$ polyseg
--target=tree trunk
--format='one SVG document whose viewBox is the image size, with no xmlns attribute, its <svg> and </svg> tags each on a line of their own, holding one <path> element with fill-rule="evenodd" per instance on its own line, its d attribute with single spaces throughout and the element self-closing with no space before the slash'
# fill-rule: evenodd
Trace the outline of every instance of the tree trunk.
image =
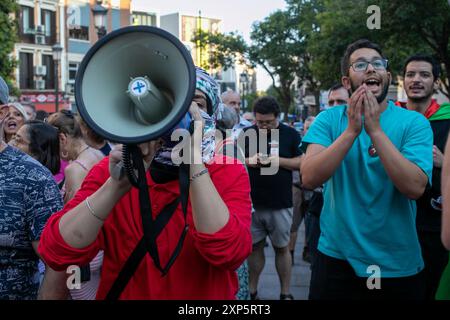
<svg viewBox="0 0 450 320">
<path fill-rule="evenodd" d="M 285 89 L 284 88 L 281 98 L 282 99 L 281 104 L 281 112 L 285 114 L 284 115 L 283 119 L 279 119 L 282 121 L 286 121 L 288 118 L 289 107 L 290 107 L 292 100 L 290 92 L 290 90 L 287 90 L 287 93 Z"/>
</svg>

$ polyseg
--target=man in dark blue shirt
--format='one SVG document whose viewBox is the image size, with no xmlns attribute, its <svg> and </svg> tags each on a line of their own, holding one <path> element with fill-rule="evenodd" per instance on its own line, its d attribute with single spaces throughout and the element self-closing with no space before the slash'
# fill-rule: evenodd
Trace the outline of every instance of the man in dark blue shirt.
<svg viewBox="0 0 450 320">
<path fill-rule="evenodd" d="M 7 145 L 3 140 L 3 135 L 0 135 L 0 300 L 25 300 L 36 299 L 39 286 L 38 259 L 37 249 L 41 233 L 47 220 L 52 213 L 61 209 L 63 203 L 57 186 L 50 172 L 37 161 L 19 150 Z M 0 76 L 0 100 L 2 105 L 7 103 L 8 92 L 7 87 Z M 8 117 L 8 113 L 1 113 L 0 122 L 0 132 L 3 132 L 3 123 Z"/>
</svg>

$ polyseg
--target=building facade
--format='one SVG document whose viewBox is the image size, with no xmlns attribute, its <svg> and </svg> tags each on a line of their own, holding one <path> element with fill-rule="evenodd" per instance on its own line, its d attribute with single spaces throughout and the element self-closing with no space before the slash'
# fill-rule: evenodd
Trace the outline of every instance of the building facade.
<svg viewBox="0 0 450 320">
<path fill-rule="evenodd" d="M 57 66 L 53 58 L 52 47 L 58 43 L 58 37 L 60 33 L 59 15 L 60 9 L 60 0 L 18 0 L 19 10 L 19 16 L 17 17 L 19 28 L 19 41 L 15 45 L 13 54 L 18 63 L 15 75 L 17 87 L 20 89 L 21 94 L 17 99 L 22 102 L 31 102 L 35 104 L 38 109 L 49 111 L 54 109 L 56 98 L 55 86 L 60 76 Z M 67 101 L 62 93 L 58 93 L 59 105 L 64 108 L 68 107 Z"/>
<path fill-rule="evenodd" d="M 58 96 L 58 108 L 75 109 L 74 88 L 76 73 L 84 56 L 90 48 L 98 39 L 93 17 L 92 9 L 97 0 L 18 0 L 19 8 L 19 42 L 15 44 L 14 56 L 18 62 L 18 66 L 16 70 L 16 84 L 21 93 L 18 101 L 34 103 L 37 109 L 52 112 L 56 112 L 56 96 Z M 106 28 L 108 32 L 131 24 L 130 0 L 105 0 L 100 3 L 108 10 L 106 20 Z M 60 61 L 53 59 L 53 48 L 56 44 L 62 48 Z"/>
<path fill-rule="evenodd" d="M 85 55 L 94 43 L 98 41 L 98 35 L 94 23 L 94 19 L 92 9 L 97 2 L 94 0 L 64 0 L 64 8 L 61 19 L 63 23 L 62 44 L 65 49 L 63 57 L 65 64 L 62 69 L 61 80 L 66 95 L 70 102 L 72 109 L 76 109 L 74 94 L 75 86 L 74 88 L 77 71 Z M 120 28 L 131 24 L 131 0 L 111 0 L 100 3 L 108 10 L 106 18 L 106 29 L 107 33 Z"/>
<path fill-rule="evenodd" d="M 106 33 L 130 25 L 145 25 L 161 27 L 176 36 L 186 47 L 191 54 L 195 65 L 201 66 L 217 79 L 221 86 L 222 91 L 233 89 L 244 95 L 256 92 L 256 75 L 254 70 L 246 70 L 244 66 L 237 65 L 227 70 L 215 69 L 209 66 L 209 58 L 214 52 L 212 47 L 201 48 L 193 40 L 197 31 L 208 32 L 222 32 L 222 23 L 220 19 L 186 14 L 176 13 L 161 16 L 154 8 L 150 7 L 151 1 L 143 7 L 135 7 L 132 0 L 17 0 L 20 10 L 18 19 L 19 25 L 19 42 L 15 44 L 15 48 L 13 54 L 18 63 L 15 76 L 17 85 L 21 93 L 17 100 L 35 103 L 37 110 L 44 110 L 51 113 L 63 108 L 76 110 L 75 91 L 75 81 L 77 72 L 86 53 L 98 39 L 98 34 L 94 24 L 93 8 L 98 1 L 107 10 L 106 21 Z M 54 45 L 61 47 L 61 59 L 54 59 L 53 54 Z"/>
</svg>

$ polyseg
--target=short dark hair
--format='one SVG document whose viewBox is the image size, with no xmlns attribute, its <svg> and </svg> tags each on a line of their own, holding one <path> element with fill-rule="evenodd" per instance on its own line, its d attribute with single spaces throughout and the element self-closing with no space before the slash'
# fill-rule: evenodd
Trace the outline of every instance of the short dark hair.
<svg viewBox="0 0 450 320">
<path fill-rule="evenodd" d="M 280 107 L 275 98 L 271 96 L 266 96 L 259 98 L 254 102 L 253 109 L 253 113 L 256 114 L 256 113 L 263 114 L 274 114 L 276 118 L 280 113 Z"/>
<path fill-rule="evenodd" d="M 405 76 L 407 67 L 408 64 L 413 61 L 421 61 L 429 63 L 432 67 L 432 71 L 434 80 L 435 82 L 440 76 L 441 71 L 441 67 L 437 60 L 432 57 L 433 56 L 422 54 L 417 54 L 410 56 L 406 61 L 403 68 L 403 76 Z"/>
<path fill-rule="evenodd" d="M 342 76 L 348 76 L 349 74 L 350 62 L 350 57 L 352 53 L 359 49 L 366 48 L 372 49 L 378 52 L 382 58 L 386 58 L 383 55 L 381 48 L 378 44 L 374 43 L 369 40 L 365 39 L 361 39 L 352 43 L 347 47 L 343 57 L 341 61 L 341 72 Z"/>
<path fill-rule="evenodd" d="M 333 91 L 339 90 L 339 89 L 343 88 L 345 89 L 343 85 L 340 83 L 336 83 L 334 84 L 333 84 L 329 90 L 329 94 Z"/>
<path fill-rule="evenodd" d="M 58 129 L 50 125 L 39 120 L 32 120 L 25 122 L 27 138 L 30 141 L 29 148 L 30 155 L 38 161 L 44 166 L 49 169 L 52 174 L 54 175 L 58 173 L 60 169 L 60 146 L 59 142 Z"/>
<path fill-rule="evenodd" d="M 37 110 L 36 113 L 36 120 L 40 120 L 43 121 L 47 119 L 49 115 L 49 113 L 47 111 L 43 110 Z"/>
</svg>

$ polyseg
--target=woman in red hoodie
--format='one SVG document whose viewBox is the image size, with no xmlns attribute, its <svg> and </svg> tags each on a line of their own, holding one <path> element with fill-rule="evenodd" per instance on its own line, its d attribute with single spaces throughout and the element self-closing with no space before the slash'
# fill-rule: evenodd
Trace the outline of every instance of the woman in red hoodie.
<svg viewBox="0 0 450 320">
<path fill-rule="evenodd" d="M 139 190 L 131 187 L 127 178 L 116 179 L 110 176 L 110 171 L 122 158 L 120 147 L 115 147 L 108 158 L 103 160 L 91 170 L 76 195 L 62 210 L 51 217 L 42 235 L 39 250 L 44 260 L 55 270 L 65 271 L 70 265 L 84 265 L 92 259 L 100 249 L 104 251 L 104 259 L 97 299 L 234 299 L 238 288 L 236 270 L 251 252 L 251 214 L 250 187 L 247 172 L 242 164 L 224 160 L 222 156 L 214 154 L 214 123 L 221 110 L 218 85 L 206 72 L 197 67 L 197 89 L 190 111 L 191 116 L 198 124 L 193 135 L 203 136 L 201 143 L 192 143 L 192 152 L 202 159 L 199 164 L 191 164 L 189 169 L 190 185 L 186 218 L 178 200 L 180 193 L 177 167 L 173 164 L 169 155 L 171 150 L 158 142 L 154 141 L 140 145 L 146 167 L 151 167 L 146 172 L 152 215 L 155 221 L 168 204 L 176 204 L 174 213 L 156 237 L 156 241 L 145 242 L 143 223 L 139 203 Z M 130 262 L 129 257 L 144 243 L 153 245 L 153 256 L 146 254 L 141 261 Z M 178 256 L 168 271 L 163 267 L 169 264 L 181 236 L 188 225 L 186 237 Z M 135 269 L 128 278 L 121 271 L 127 263 L 126 269 L 135 263 Z"/>
</svg>

